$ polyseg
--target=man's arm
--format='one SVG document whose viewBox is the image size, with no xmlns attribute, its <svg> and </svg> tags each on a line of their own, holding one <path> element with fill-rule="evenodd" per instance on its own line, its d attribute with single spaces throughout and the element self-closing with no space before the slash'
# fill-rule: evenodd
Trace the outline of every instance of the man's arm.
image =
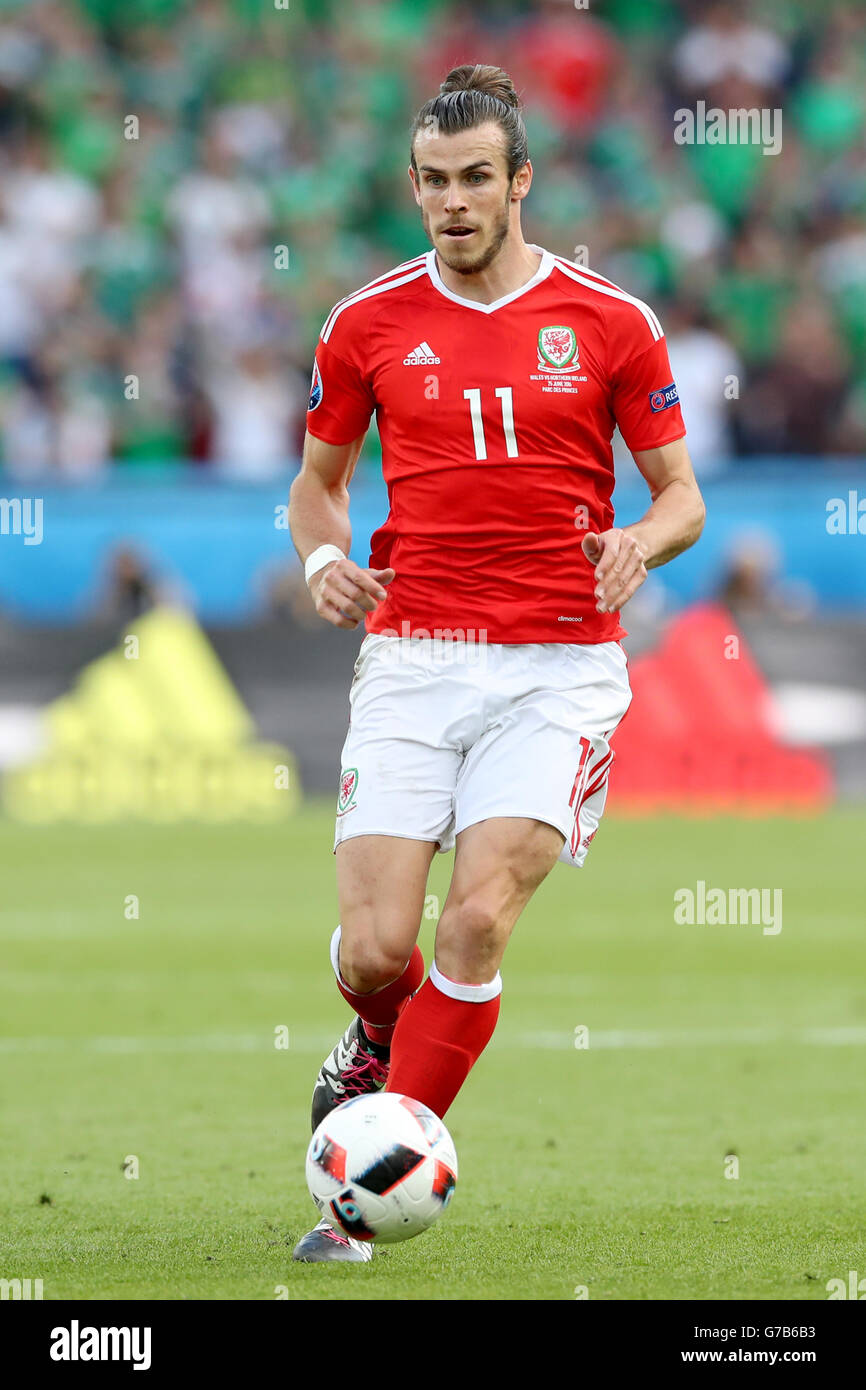
<svg viewBox="0 0 866 1390">
<path fill-rule="evenodd" d="M 347 445 L 330 445 L 308 433 L 305 438 L 302 469 L 291 485 L 289 503 L 289 525 L 294 544 L 302 563 L 321 545 L 333 544 L 347 555 L 351 545 L 348 484 L 354 472 L 363 442 L 363 435 Z M 310 588 L 318 614 L 337 627 L 355 629 L 386 595 L 383 585 L 395 578 L 395 571 L 363 569 L 347 558 L 330 561 L 310 578 Z"/>
<path fill-rule="evenodd" d="M 649 488 L 652 500 L 650 507 L 640 521 L 596 535 L 589 532 L 583 539 L 582 547 L 587 558 L 595 567 L 597 610 L 602 613 L 618 611 L 644 581 L 648 570 L 666 563 L 695 543 L 703 530 L 705 509 L 688 453 L 685 437 L 657 448 L 634 453 L 633 457 Z"/>
</svg>

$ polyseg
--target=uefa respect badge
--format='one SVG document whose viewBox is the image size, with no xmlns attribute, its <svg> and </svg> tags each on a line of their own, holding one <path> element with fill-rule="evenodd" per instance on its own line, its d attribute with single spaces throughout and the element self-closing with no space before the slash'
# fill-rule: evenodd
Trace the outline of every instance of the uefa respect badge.
<svg viewBox="0 0 866 1390">
<path fill-rule="evenodd" d="M 657 413 L 679 403 L 678 393 L 676 385 L 672 382 L 668 386 L 649 393 L 649 399 L 652 412 Z"/>
</svg>

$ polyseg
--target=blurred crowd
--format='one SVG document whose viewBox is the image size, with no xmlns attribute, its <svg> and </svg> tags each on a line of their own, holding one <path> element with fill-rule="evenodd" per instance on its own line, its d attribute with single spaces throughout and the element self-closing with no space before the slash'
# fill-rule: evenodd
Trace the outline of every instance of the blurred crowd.
<svg viewBox="0 0 866 1390">
<path fill-rule="evenodd" d="M 866 453 L 866 7 L 851 0 L 691 3 L 681 0 L 477 0 L 0 0 L 0 461 L 8 478 L 90 477 L 178 460 L 238 479 L 269 479 L 297 466 L 316 333 L 336 299 L 427 246 L 406 177 L 409 123 L 453 63 L 484 60 L 507 67 L 524 96 L 536 180 L 524 213 L 527 239 L 587 263 L 654 305 L 664 323 L 698 473 L 708 475 L 731 455 Z M 779 108 L 784 119 L 781 151 L 768 156 L 759 144 L 676 144 L 673 113 L 702 101 L 710 108 Z"/>
</svg>

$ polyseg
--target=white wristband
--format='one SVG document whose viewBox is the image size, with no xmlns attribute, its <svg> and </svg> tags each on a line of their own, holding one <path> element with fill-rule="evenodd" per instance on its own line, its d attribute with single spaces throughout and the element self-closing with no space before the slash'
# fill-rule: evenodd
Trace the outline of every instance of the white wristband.
<svg viewBox="0 0 866 1390">
<path fill-rule="evenodd" d="M 330 562 L 346 557 L 342 551 L 336 546 L 331 544 L 323 544 L 314 550 L 308 557 L 305 563 L 305 580 L 308 586 L 312 576 Z"/>
</svg>

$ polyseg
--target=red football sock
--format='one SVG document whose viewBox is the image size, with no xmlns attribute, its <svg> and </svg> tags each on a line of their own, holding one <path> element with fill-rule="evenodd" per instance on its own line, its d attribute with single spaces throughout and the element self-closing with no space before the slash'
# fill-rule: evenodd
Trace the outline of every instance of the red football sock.
<svg viewBox="0 0 866 1390">
<path fill-rule="evenodd" d="M 411 996 L 419 987 L 424 975 L 424 962 L 420 948 L 416 945 L 403 973 L 396 979 L 383 988 L 372 993 L 359 994 L 351 990 L 343 980 L 339 970 L 339 946 L 341 931 L 339 926 L 332 939 L 331 954 L 338 989 L 364 1023 L 364 1030 L 371 1041 L 381 1046 L 389 1046 L 397 1019 Z"/>
<path fill-rule="evenodd" d="M 471 1069 L 492 1036 L 499 1014 L 502 983 L 498 971 L 494 981 L 480 985 L 459 984 L 444 977 L 434 963 L 427 981 L 400 1015 L 392 1041 L 390 1075 L 385 1089 L 418 1099 L 442 1119 L 462 1086 Z"/>
</svg>

